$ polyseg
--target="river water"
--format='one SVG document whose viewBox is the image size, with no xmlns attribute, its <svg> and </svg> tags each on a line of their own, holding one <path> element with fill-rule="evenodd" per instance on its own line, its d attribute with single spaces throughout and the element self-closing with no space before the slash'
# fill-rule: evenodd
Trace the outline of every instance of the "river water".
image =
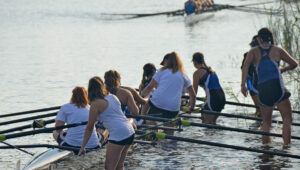
<svg viewBox="0 0 300 170">
<path fill-rule="evenodd" d="M 267 25 L 268 16 L 259 14 L 228 10 L 222 10 L 215 13 L 213 17 L 192 26 L 185 25 L 183 16 L 170 17 L 164 16 L 157 16 L 133 19 L 127 19 L 121 16 L 107 15 L 103 13 L 149 13 L 174 10 L 183 8 L 183 0 L 157 0 L 147 1 L 135 0 L 111 1 L 87 0 L 0 0 L 0 69 L 1 105 L 0 114 L 4 114 L 28 110 L 61 105 L 69 101 L 72 89 L 76 86 L 87 86 L 88 81 L 93 75 L 103 77 L 105 70 L 114 69 L 121 73 L 122 84 L 133 87 L 138 87 L 142 76 L 142 68 L 145 63 L 152 62 L 158 67 L 160 62 L 165 54 L 174 50 L 181 56 L 187 74 L 191 79 L 194 70 L 191 60 L 193 53 L 199 51 L 204 53 L 207 62 L 217 73 L 226 92 L 227 100 L 251 103 L 250 97 L 244 98 L 240 92 L 240 65 L 243 53 L 249 50 L 249 42 L 258 29 Z M 260 154 L 201 145 L 177 142 L 176 148 L 166 148 L 145 146 L 136 148 L 134 152 L 128 158 L 128 169 L 199 169 L 203 168 L 230 169 L 242 169 L 287 168 L 296 169 L 300 165 L 298 160 L 280 157 L 267 157 Z M 182 132 L 175 135 L 204 140 L 250 147 L 263 148 L 259 136 L 218 130 L 207 130 L 202 128 L 188 127 Z M 17 160 L 21 160 L 22 166 L 32 157 L 16 150 L 1 150 L 0 163 L 0 169 L 14 169 Z M 55 144 L 50 134 L 43 134 L 28 137 L 6 140 L 11 144 Z M 240 119 L 230 119 L 222 117 L 217 120 L 219 125 L 244 128 L 252 128 L 254 122 Z M 223 112 L 230 113 L 254 113 L 253 109 L 238 107 L 227 105 Z M 236 5 L 263 1 L 245 0 L 237 1 L 223 0 L 216 0 L 216 3 Z M 293 140 L 291 148 L 284 151 L 300 155 L 300 142 Z M 282 138 L 274 138 L 271 149 L 282 150 Z M 0 126 L 0 130 L 8 129 L 22 124 Z M 280 133 L 281 129 L 280 125 L 273 126 L 273 132 Z M 295 127 L 292 134 L 296 136 L 300 128 Z M 46 149 L 30 149 L 31 152 L 39 152 Z M 265 6 L 270 7 L 279 5 L 275 3 Z M 1 122 L 17 118 L 5 118 Z M 197 96 L 203 96 L 204 92 L 200 91 Z M 280 120 L 280 116 L 275 112 L 276 119 Z M 294 120 L 298 121 L 298 116 L 294 114 Z M 139 162 L 131 165 L 130 161 Z"/>
</svg>

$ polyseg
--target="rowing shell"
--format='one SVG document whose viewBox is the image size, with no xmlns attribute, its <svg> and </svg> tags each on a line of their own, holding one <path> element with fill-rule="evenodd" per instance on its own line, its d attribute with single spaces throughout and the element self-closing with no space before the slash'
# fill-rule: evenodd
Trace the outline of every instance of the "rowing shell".
<svg viewBox="0 0 300 170">
<path fill-rule="evenodd" d="M 75 154 L 71 151 L 61 150 L 56 148 L 54 149 L 50 149 L 35 156 L 32 159 L 23 169 L 24 170 L 30 170 L 41 169 L 45 168 L 51 164 L 49 163 L 52 163 L 58 160 L 68 156 L 71 155 Z"/>
<path fill-rule="evenodd" d="M 202 21 L 212 18 L 214 16 L 214 12 L 206 12 L 202 13 L 196 14 L 195 13 L 185 16 L 185 24 L 188 25 L 193 25 L 201 21 Z"/>
</svg>

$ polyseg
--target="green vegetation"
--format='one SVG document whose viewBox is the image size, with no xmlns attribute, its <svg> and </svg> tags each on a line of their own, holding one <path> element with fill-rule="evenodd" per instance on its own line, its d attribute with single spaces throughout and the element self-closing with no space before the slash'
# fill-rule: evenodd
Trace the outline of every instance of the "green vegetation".
<svg viewBox="0 0 300 170">
<path fill-rule="evenodd" d="M 280 1 L 280 9 L 282 12 L 282 16 L 277 16 L 271 15 L 269 19 L 269 27 L 272 31 L 274 35 L 274 40 L 276 44 L 280 46 L 286 50 L 297 60 L 298 64 L 300 64 L 300 11 L 300 0 L 291 0 L 287 1 Z M 293 105 L 295 109 L 299 109 L 300 103 L 299 99 L 300 97 L 300 69 L 299 67 L 294 70 L 287 73 L 289 74 L 284 74 L 284 78 L 288 81 L 287 85 L 292 88 L 289 88 L 293 95 L 292 98 Z"/>
</svg>

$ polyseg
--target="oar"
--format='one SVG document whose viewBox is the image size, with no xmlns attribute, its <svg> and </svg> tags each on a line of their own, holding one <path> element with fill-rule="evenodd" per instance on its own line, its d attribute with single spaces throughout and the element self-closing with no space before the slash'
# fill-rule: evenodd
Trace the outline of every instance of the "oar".
<svg viewBox="0 0 300 170">
<path fill-rule="evenodd" d="M 214 111 L 204 110 L 199 110 L 200 114 L 201 113 L 212 115 L 221 116 L 232 118 L 239 118 L 251 120 L 261 121 L 261 122 L 263 121 L 262 118 L 248 116 L 232 114 L 226 113 L 222 113 Z M 181 114 L 180 117 L 189 118 L 196 118 L 200 119 L 202 118 L 198 116 L 194 116 Z M 283 121 L 272 120 L 272 123 L 276 123 L 283 124 Z M 292 125 L 296 126 L 300 126 L 300 123 L 292 123 Z"/>
<path fill-rule="evenodd" d="M 220 147 L 246 151 L 260 153 L 271 155 L 275 155 L 280 156 L 293 158 L 300 159 L 300 157 L 299 155 L 295 155 L 279 152 L 274 151 L 270 151 L 262 150 L 254 148 L 245 147 L 233 145 L 224 144 L 220 143 L 206 141 L 193 139 L 175 136 L 164 134 L 166 133 L 156 132 L 150 132 L 136 131 L 137 134 L 142 134 L 140 135 L 147 134 L 151 135 L 151 133 L 154 133 L 155 137 L 159 139 L 168 139 L 185 142 L 200 144 Z"/>
<path fill-rule="evenodd" d="M 242 106 L 247 107 L 258 108 L 260 107 L 252 104 L 239 103 L 230 101 L 226 101 L 225 103 L 231 105 Z M 196 97 L 196 100 L 203 101 L 207 100 L 206 99 L 202 97 Z M 183 97 L 182 95 L 182 98 L 189 99 L 189 96 L 184 95 Z M 292 110 L 293 113 L 299 113 L 300 115 L 300 111 Z M 274 108 L 274 110 L 279 110 L 276 108 Z"/>
<path fill-rule="evenodd" d="M 79 151 L 80 148 L 78 147 L 72 147 L 56 145 L 46 144 L 32 144 L 28 145 L 22 145 L 6 146 L 0 146 L 0 149 L 15 149 L 15 147 L 22 148 L 53 148 L 51 149 L 56 148 L 64 150 L 74 151 L 76 151 L 74 152 Z M 153 142 L 137 140 L 132 141 L 135 143 L 144 144 L 155 145 L 158 143 Z M 87 151 L 89 152 L 94 150 L 96 149 L 88 149 L 87 147 Z"/>
<path fill-rule="evenodd" d="M 251 134 L 263 135 L 267 136 L 282 137 L 282 135 L 280 134 L 266 132 L 260 131 L 250 130 L 235 128 L 227 127 L 223 126 L 219 126 L 215 125 L 198 123 L 187 121 L 189 120 L 184 120 L 176 119 L 179 121 L 177 121 L 179 125 L 188 126 L 204 127 L 206 128 L 223 130 L 239 132 Z M 126 115 L 127 117 L 134 118 L 138 118 L 148 120 L 165 122 L 168 121 L 170 121 L 170 119 L 162 118 L 147 116 L 143 116 L 135 115 L 137 116 L 130 115 Z M 296 136 L 291 136 L 292 139 L 300 140 L 300 137 Z"/>
<path fill-rule="evenodd" d="M 183 15 L 184 13 L 184 9 L 178 9 L 176 10 L 167 11 L 163 12 L 149 13 L 116 13 L 110 14 L 112 13 L 100 13 L 103 15 L 119 15 L 128 16 L 132 16 L 132 18 L 146 17 L 151 16 L 166 15 Z"/>
<path fill-rule="evenodd" d="M 147 17 L 151 16 L 166 15 L 170 15 L 175 16 L 180 15 L 184 15 L 184 9 L 178 9 L 176 10 L 167 11 L 163 12 L 149 13 L 116 13 L 112 14 L 108 13 L 100 13 L 103 15 L 118 15 L 129 16 L 133 16 L 128 18 L 134 18 Z M 256 3 L 241 5 L 236 6 L 225 4 L 216 4 L 213 6 L 217 7 L 217 10 L 228 9 L 242 7 L 257 5 L 267 4 L 268 3 L 273 3 L 271 2 L 264 2 L 260 3 Z M 205 12 L 210 12 L 213 10 L 209 10 L 205 11 L 201 11 L 202 13 Z"/>
<path fill-rule="evenodd" d="M 42 115 L 40 115 L 29 117 L 23 118 L 21 119 L 17 119 L 9 121 L 4 122 L 0 122 L 0 125 L 5 125 L 9 124 L 22 122 L 26 121 L 31 120 L 42 118 L 54 116 L 56 116 L 58 112 L 53 112 L 55 113 L 50 113 Z"/>
<path fill-rule="evenodd" d="M 60 126 L 50 128 L 38 129 L 36 130 L 23 132 L 11 134 L 1 134 L 0 137 L 0 141 L 4 141 L 8 139 L 20 137 L 31 135 L 43 133 L 50 133 L 54 130 L 64 129 L 65 128 L 75 127 L 83 125 L 85 125 L 88 123 L 86 122 L 80 122 L 82 123 L 77 123 L 71 124 Z"/>
<path fill-rule="evenodd" d="M 28 125 L 21 126 L 5 130 L 0 131 L 0 134 L 3 134 L 16 131 L 24 130 L 30 128 L 34 128 L 32 124 L 28 124 Z M 50 124 L 55 122 L 55 119 L 49 119 L 51 120 L 46 120 L 44 121 L 44 125 Z"/>
<path fill-rule="evenodd" d="M 52 149 L 56 148 L 64 150 L 72 151 L 76 152 L 80 150 L 80 148 L 79 147 L 75 147 L 63 146 L 58 145 L 42 144 L 32 144 L 30 145 L 15 145 L 16 147 L 21 148 L 52 148 Z M 14 147 L 8 146 L 0 146 L 0 149 L 15 149 Z M 88 152 L 96 150 L 97 149 L 86 149 L 87 151 Z"/>
<path fill-rule="evenodd" d="M 13 116 L 22 115 L 34 113 L 39 112 L 43 112 L 47 111 L 60 109 L 61 106 L 54 106 L 56 107 L 52 107 L 39 109 L 32 110 L 20 112 L 12 113 L 0 115 L 0 118 L 8 117 Z"/>
<path fill-rule="evenodd" d="M 183 130 L 179 128 L 169 127 L 164 127 L 160 126 L 156 127 L 153 125 L 141 124 L 143 125 L 139 125 L 137 126 L 140 130 L 140 128 L 153 129 L 169 130 L 177 131 L 181 131 Z"/>
<path fill-rule="evenodd" d="M 14 148 L 12 149 L 16 149 L 20 151 L 30 155 L 33 156 L 34 154 L 25 150 L 22 149 L 17 146 L 13 145 L 10 144 L 3 141 L 0 141 L 0 143 L 2 143 L 8 146 L 9 147 Z"/>
</svg>

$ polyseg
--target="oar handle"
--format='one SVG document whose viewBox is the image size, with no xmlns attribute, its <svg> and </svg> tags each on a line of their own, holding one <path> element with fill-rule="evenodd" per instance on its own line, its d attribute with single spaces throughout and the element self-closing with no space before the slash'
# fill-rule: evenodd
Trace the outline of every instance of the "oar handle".
<svg viewBox="0 0 300 170">
<path fill-rule="evenodd" d="M 12 134 L 4 135 L 6 134 L 1 134 L 0 137 L 0 141 L 2 141 L 13 138 L 21 137 L 31 135 L 43 133 L 48 133 L 54 131 L 52 130 L 57 130 L 67 128 L 79 126 L 88 124 L 86 123 L 88 122 L 80 122 L 82 123 L 69 124 L 67 125 L 59 126 L 51 128 L 40 129 L 31 131 L 23 132 Z"/>
</svg>

